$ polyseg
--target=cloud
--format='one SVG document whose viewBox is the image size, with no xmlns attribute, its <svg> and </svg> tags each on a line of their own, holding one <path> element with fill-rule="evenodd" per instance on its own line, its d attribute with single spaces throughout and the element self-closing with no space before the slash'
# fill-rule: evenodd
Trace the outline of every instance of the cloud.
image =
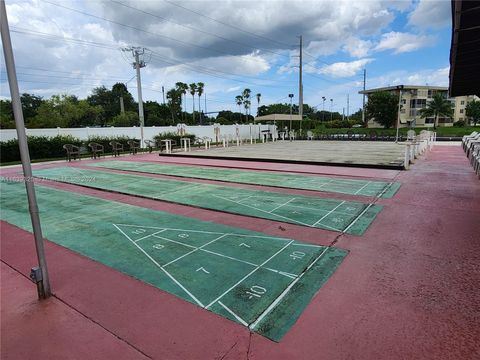
<svg viewBox="0 0 480 360">
<path fill-rule="evenodd" d="M 436 39 L 434 36 L 424 35 L 418 35 L 410 33 L 393 32 L 389 32 L 382 35 L 380 42 L 377 45 L 374 50 L 378 51 L 382 51 L 386 50 L 393 49 L 395 54 L 415 51 L 423 47 L 432 46 Z"/>
<path fill-rule="evenodd" d="M 339 62 L 328 65 L 323 66 L 319 71 L 319 73 L 328 75 L 334 77 L 338 78 L 345 77 L 351 77 L 358 73 L 362 69 L 363 69 L 365 65 L 373 61 L 373 58 L 367 58 L 349 62 Z"/>
<path fill-rule="evenodd" d="M 421 28 L 439 28 L 447 26 L 451 23 L 451 2 L 443 0 L 438 1 L 426 0 L 420 0 L 416 8 L 408 15 L 408 24 L 414 26 Z"/>
<path fill-rule="evenodd" d="M 353 57 L 360 58 L 364 57 L 368 55 L 373 46 L 373 45 L 372 41 L 359 39 L 355 37 L 350 37 L 346 42 L 342 49 Z"/>
</svg>

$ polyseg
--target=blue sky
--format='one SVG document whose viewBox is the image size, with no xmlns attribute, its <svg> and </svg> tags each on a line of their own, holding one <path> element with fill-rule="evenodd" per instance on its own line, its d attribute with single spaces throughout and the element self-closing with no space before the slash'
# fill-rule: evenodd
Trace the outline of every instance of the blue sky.
<svg viewBox="0 0 480 360">
<path fill-rule="evenodd" d="M 399 84 L 447 86 L 451 29 L 450 1 L 401 1 L 278 1 L 129 1 L 125 0 L 103 1 L 12 1 L 6 0 L 21 91 L 33 93 L 48 98 L 53 94 L 64 93 L 86 98 L 94 86 L 109 86 L 118 81 L 125 82 L 136 99 L 136 89 L 131 54 L 120 49 L 131 45 L 147 48 L 145 59 L 147 65 L 142 71 L 144 100 L 162 101 L 161 87 L 169 89 L 177 82 L 204 82 L 208 111 L 236 110 L 234 99 L 244 88 L 250 88 L 253 94 L 262 93 L 261 104 L 287 102 L 289 93 L 295 93 L 295 102 L 298 98 L 298 35 L 302 35 L 304 44 L 304 102 L 322 108 L 322 95 L 333 100 L 332 110 L 342 112 L 349 93 L 351 114 L 361 106 L 361 97 L 358 93 L 361 87 L 363 68 L 367 69 L 367 88 Z M 0 97 L 9 97 L 2 57 Z M 189 110 L 192 105 L 189 97 L 186 105 Z M 324 106 L 330 110 L 330 100 Z"/>
</svg>

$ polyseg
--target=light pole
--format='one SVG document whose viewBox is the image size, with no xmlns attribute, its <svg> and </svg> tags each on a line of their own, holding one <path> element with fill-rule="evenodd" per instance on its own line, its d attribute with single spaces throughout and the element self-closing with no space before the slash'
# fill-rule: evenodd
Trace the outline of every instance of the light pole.
<svg viewBox="0 0 480 360">
<path fill-rule="evenodd" d="M 323 123 L 325 119 L 324 118 L 325 112 L 324 114 L 325 109 L 325 105 L 326 97 L 324 96 L 322 96 L 323 105 L 322 106 L 322 121 Z"/>
<path fill-rule="evenodd" d="M 396 132 L 396 136 L 395 141 L 397 144 L 399 136 L 400 117 L 401 104 L 402 96 L 402 91 L 404 87 L 403 85 L 400 85 L 396 87 L 398 89 L 399 93 L 399 97 L 397 113 L 397 117 Z"/>
<path fill-rule="evenodd" d="M 289 140 L 292 141 L 292 135 L 291 137 L 292 127 L 292 103 L 294 95 L 295 94 L 289 94 L 288 96 L 290 99 L 290 121 L 289 136 Z"/>
<path fill-rule="evenodd" d="M 333 99 L 330 99 L 330 118 L 332 119 L 330 119 L 332 122 L 333 118 L 332 110 L 333 104 Z"/>
<path fill-rule="evenodd" d="M 47 266 L 44 249 L 44 243 L 37 202 L 33 179 L 23 114 L 19 91 L 11 40 L 5 4 L 3 0 L 0 3 L 0 31 L 4 54 L 6 71 L 8 80 L 17 134 L 20 156 L 22 164 L 24 179 L 28 202 L 28 207 L 31 220 L 39 266 L 31 269 L 30 277 L 37 285 L 38 298 L 43 299 L 51 297 L 51 291 Z"/>
</svg>

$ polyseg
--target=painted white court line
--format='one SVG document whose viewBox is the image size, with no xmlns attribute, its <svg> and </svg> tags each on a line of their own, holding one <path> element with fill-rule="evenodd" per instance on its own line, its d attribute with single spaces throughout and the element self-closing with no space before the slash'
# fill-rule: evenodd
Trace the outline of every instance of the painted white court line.
<svg viewBox="0 0 480 360">
<path fill-rule="evenodd" d="M 313 265 L 322 257 L 329 248 L 330 247 L 326 247 L 312 263 L 306 268 L 304 272 L 297 277 L 268 307 L 264 311 L 249 327 L 252 330 L 258 325 L 263 318 L 270 313 L 287 294 L 296 283 L 302 278 L 304 274 L 308 272 Z"/>
<path fill-rule="evenodd" d="M 221 302 L 219 301 L 218 303 L 228 312 L 238 320 L 241 324 L 247 327 L 248 327 L 248 323 L 246 322 L 230 309 L 225 305 Z"/>
<path fill-rule="evenodd" d="M 150 260 L 160 269 L 176 284 L 190 296 L 199 306 L 204 307 L 204 305 L 189 291 L 179 282 L 167 271 L 154 259 L 144 250 L 136 243 L 124 232 L 118 227 L 114 224 L 113 225 L 135 246 Z"/>
<path fill-rule="evenodd" d="M 143 237 L 136 240 L 134 241 L 137 242 L 138 242 L 152 236 L 154 236 L 166 230 L 164 229 L 162 230 L 161 230 L 157 232 L 153 233 L 149 235 L 147 235 Z"/>
<path fill-rule="evenodd" d="M 354 195 L 357 195 L 359 193 L 369 185 L 371 184 L 371 181 L 368 181 L 368 182 L 354 193 Z"/>
<path fill-rule="evenodd" d="M 380 198 L 394 183 L 395 182 L 390 182 L 392 183 L 388 183 L 388 184 L 384 189 L 378 196 L 377 194 L 377 198 Z"/>
<path fill-rule="evenodd" d="M 183 255 L 167 264 L 163 265 L 164 267 L 198 250 L 218 256 L 226 258 L 256 267 L 260 265 L 254 263 L 226 255 L 216 252 L 202 248 L 210 243 L 202 245 L 202 247 L 197 247 L 187 244 L 186 244 L 173 240 L 154 234 L 154 237 L 185 246 L 192 248 L 193 250 Z M 265 269 L 294 279 L 297 275 L 286 272 L 284 272 L 274 269 L 269 268 L 265 268 Z M 224 235 L 214 240 L 215 241 L 226 235 L 233 235 L 231 234 L 224 234 Z"/>
<path fill-rule="evenodd" d="M 339 207 L 345 203 L 347 201 L 343 201 L 340 203 L 326 214 L 323 216 L 312 225 L 310 226 L 314 227 L 324 219 L 331 214 Z M 337 230 L 339 230 L 338 228 Z"/>
<path fill-rule="evenodd" d="M 290 245 L 295 240 L 292 240 L 274 254 L 264 262 L 257 267 L 237 282 L 218 297 L 205 307 L 207 309 L 212 305 L 218 301 L 224 296 L 246 279 L 254 273 L 264 265 L 280 253 Z"/>
<path fill-rule="evenodd" d="M 162 268 L 163 268 L 193 253 L 199 250 L 203 250 L 202 248 L 224 237 L 230 234 L 225 234 L 213 240 L 212 240 L 201 246 L 196 248 L 189 252 L 173 260 L 162 266 Z"/>
<path fill-rule="evenodd" d="M 346 233 L 357 221 L 371 206 L 373 206 L 373 204 L 369 204 L 353 221 L 348 227 L 343 230 L 344 233 Z"/>
<path fill-rule="evenodd" d="M 220 198 L 223 200 L 230 201 L 238 205 L 240 205 L 245 206 L 264 213 L 279 217 L 280 218 L 286 219 L 292 222 L 293 222 L 306 226 L 311 227 L 311 225 L 286 217 L 277 214 L 271 213 L 270 213 L 267 211 L 248 205 L 239 203 L 222 197 L 214 194 L 213 196 Z"/>
<path fill-rule="evenodd" d="M 292 201 L 296 199 L 295 197 L 291 199 L 284 203 L 279 205 L 273 209 L 267 212 L 271 213 L 276 210 L 286 205 Z"/>
<path fill-rule="evenodd" d="M 226 233 L 207 231 L 200 230 L 182 229 L 177 228 L 159 227 L 147 226 L 143 226 L 128 224 L 117 224 L 115 225 L 143 228 L 164 229 L 166 230 L 188 232 L 192 232 L 208 234 L 216 234 L 221 235 Z M 285 242 L 291 240 L 285 238 L 268 236 L 254 235 L 241 234 L 235 233 L 228 233 L 233 236 L 244 237 L 260 238 L 269 239 L 280 240 Z M 91 216 L 91 214 L 88 215 Z M 127 205 L 130 206 L 132 205 Z"/>
</svg>

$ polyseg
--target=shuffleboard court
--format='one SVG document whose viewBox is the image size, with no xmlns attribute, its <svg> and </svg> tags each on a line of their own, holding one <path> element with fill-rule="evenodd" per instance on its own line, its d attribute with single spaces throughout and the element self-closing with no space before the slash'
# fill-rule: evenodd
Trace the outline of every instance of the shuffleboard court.
<svg viewBox="0 0 480 360">
<path fill-rule="evenodd" d="M 363 234 L 382 208 L 382 206 L 357 202 L 321 198 L 255 190 L 234 188 L 207 184 L 134 175 L 82 169 L 73 167 L 64 167 L 40 170 L 33 172 L 36 177 L 80 185 L 87 187 L 181 204 L 220 211 L 267 219 L 359 235 Z"/>
<path fill-rule="evenodd" d="M 316 293 L 334 272 L 347 254 L 346 250 L 315 245 L 190 218 L 42 186 L 36 186 L 37 196 L 44 235 L 49 240 L 136 278 L 249 328 L 254 331 L 277 342 L 286 334 Z M 8 182 L 1 180 L 1 220 L 32 232 L 25 191 L 23 183 Z"/>
<path fill-rule="evenodd" d="M 169 165 L 145 162 L 123 161 L 108 161 L 88 165 L 91 166 L 113 169 L 183 177 L 224 181 L 229 182 L 271 186 L 338 193 L 353 195 L 374 196 L 385 198 L 390 198 L 396 193 L 400 186 L 399 182 L 390 182 L 336 178 L 323 176 L 311 176 L 291 174 L 230 169 L 212 168 L 191 166 Z"/>
</svg>

